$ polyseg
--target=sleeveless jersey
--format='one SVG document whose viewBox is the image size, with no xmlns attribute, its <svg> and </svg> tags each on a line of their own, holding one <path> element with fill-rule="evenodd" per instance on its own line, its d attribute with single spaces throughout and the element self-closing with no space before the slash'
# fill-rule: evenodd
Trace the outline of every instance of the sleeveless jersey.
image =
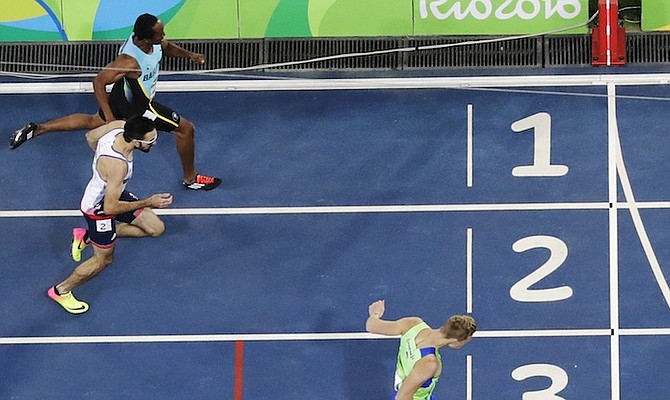
<svg viewBox="0 0 670 400">
<path fill-rule="evenodd" d="M 440 373 L 442 364 L 440 352 L 433 348 L 418 349 L 415 340 L 418 334 L 425 329 L 431 329 L 425 322 L 421 322 L 410 329 L 401 336 L 397 360 L 395 375 L 395 391 L 399 390 L 403 382 L 412 370 L 415 363 L 428 354 L 434 354 L 440 366 Z M 416 400 L 425 400 L 429 399 L 440 377 L 439 373 L 432 378 L 426 381 L 415 393 L 413 399 Z"/>
<path fill-rule="evenodd" d="M 124 77 L 124 93 L 126 98 L 129 102 L 138 101 L 150 102 L 155 95 L 159 72 L 159 68 L 162 57 L 162 48 L 160 44 L 152 45 L 152 53 L 148 54 L 144 52 L 132 42 L 134 34 L 132 34 L 121 47 L 118 54 L 124 54 L 134 58 L 137 62 L 141 71 L 138 79 Z"/>
<path fill-rule="evenodd" d="M 111 157 L 125 161 L 127 165 L 127 173 L 123 180 L 123 188 L 124 190 L 127 182 L 131 177 L 133 172 L 133 161 L 128 159 L 122 154 L 114 149 L 112 146 L 116 137 L 123 134 L 123 128 L 114 128 L 99 139 L 92 164 L 93 176 L 87 185 L 82 198 L 80 206 L 81 211 L 87 214 L 105 216 L 102 210 L 106 187 L 106 183 L 99 174 L 97 168 L 97 164 L 100 157 Z"/>
</svg>

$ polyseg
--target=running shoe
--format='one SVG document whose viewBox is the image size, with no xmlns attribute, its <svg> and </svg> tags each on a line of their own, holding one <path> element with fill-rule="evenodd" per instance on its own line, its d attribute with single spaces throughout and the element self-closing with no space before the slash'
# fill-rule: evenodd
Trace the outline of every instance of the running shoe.
<svg viewBox="0 0 670 400">
<path fill-rule="evenodd" d="M 59 304 L 68 312 L 72 314 L 82 314 L 89 310 L 89 305 L 76 299 L 72 293 L 72 292 L 62 295 L 57 294 L 55 290 L 55 285 L 49 289 L 47 293 L 50 298 Z"/>
<path fill-rule="evenodd" d="M 197 174 L 196 178 L 193 182 L 189 183 L 185 182 L 182 182 L 183 186 L 188 189 L 195 190 L 211 190 L 219 186 L 223 181 L 219 178 L 213 177 Z"/>
<path fill-rule="evenodd" d="M 71 254 L 74 261 L 78 262 L 81 260 L 81 256 L 84 249 L 87 245 L 85 239 L 87 230 L 83 228 L 74 228 L 72 232 L 73 238 L 71 249 Z"/>
<path fill-rule="evenodd" d="M 10 137 L 10 149 L 14 149 L 16 148 L 28 140 L 32 139 L 35 131 L 37 128 L 37 124 L 30 122 L 26 123 L 21 129 L 15 131 Z"/>
</svg>

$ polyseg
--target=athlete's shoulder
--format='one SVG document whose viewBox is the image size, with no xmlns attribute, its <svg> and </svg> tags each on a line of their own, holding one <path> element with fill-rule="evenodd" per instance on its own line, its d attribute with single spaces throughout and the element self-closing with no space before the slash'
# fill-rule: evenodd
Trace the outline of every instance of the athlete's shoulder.
<svg viewBox="0 0 670 400">
<path fill-rule="evenodd" d="M 103 131 L 102 137 L 106 138 L 106 140 L 114 140 L 110 139 L 122 132 L 125 125 L 126 120 L 115 120 L 106 124 L 101 127 Z"/>
<path fill-rule="evenodd" d="M 139 67 L 139 64 L 136 58 L 129 54 L 125 53 L 118 55 L 112 62 L 105 67 L 106 69 L 110 69 L 115 72 L 120 71 L 126 74 L 132 72 L 136 72 Z"/>
<path fill-rule="evenodd" d="M 405 333 L 416 326 L 425 322 L 419 317 L 412 316 L 408 317 L 405 317 L 398 321 L 400 322 L 401 328 L 403 334 Z"/>
<path fill-rule="evenodd" d="M 125 120 L 115 120 L 106 124 L 107 128 L 111 130 L 115 129 L 122 128 L 125 126 L 126 122 Z"/>
</svg>

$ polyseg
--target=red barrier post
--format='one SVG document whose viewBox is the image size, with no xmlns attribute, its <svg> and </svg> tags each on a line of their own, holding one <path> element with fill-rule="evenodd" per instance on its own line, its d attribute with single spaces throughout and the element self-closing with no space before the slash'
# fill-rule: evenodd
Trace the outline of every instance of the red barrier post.
<svg viewBox="0 0 670 400">
<path fill-rule="evenodd" d="M 599 0 L 598 7 L 599 14 L 597 27 L 593 28 L 592 33 L 592 65 L 599 66 L 624 65 L 626 62 L 626 44 L 625 29 L 619 25 L 618 12 L 618 0 Z"/>
</svg>

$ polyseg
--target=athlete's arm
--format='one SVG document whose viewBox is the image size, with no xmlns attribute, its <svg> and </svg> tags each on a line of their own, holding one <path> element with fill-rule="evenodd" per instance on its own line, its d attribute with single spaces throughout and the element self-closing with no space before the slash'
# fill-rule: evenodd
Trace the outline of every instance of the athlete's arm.
<svg viewBox="0 0 670 400">
<path fill-rule="evenodd" d="M 116 120 L 94 129 L 86 133 L 86 138 L 87 142 L 93 151 L 95 151 L 97 147 L 98 140 L 112 129 L 124 127 L 126 121 L 120 120 Z"/>
<path fill-rule="evenodd" d="M 94 93 L 107 122 L 111 122 L 115 119 L 110 106 L 106 90 L 106 86 L 114 83 L 126 76 L 136 79 L 140 76 L 139 66 L 134 58 L 124 54 L 120 54 L 117 58 L 102 69 L 96 76 L 93 81 L 93 87 Z"/>
<path fill-rule="evenodd" d="M 419 317 L 407 317 L 396 320 L 383 320 L 382 317 L 385 310 L 385 304 L 384 300 L 379 300 L 369 305 L 369 316 L 366 322 L 366 330 L 371 333 L 392 336 L 401 335 L 408 331 L 409 329 L 422 321 Z"/>
<path fill-rule="evenodd" d="M 107 156 L 103 156 L 98 159 L 96 168 L 102 179 L 106 182 L 106 186 L 103 207 L 103 211 L 109 215 L 116 215 L 137 210 L 149 206 L 147 199 L 142 200 L 135 202 L 128 202 L 119 200 L 123 190 L 123 180 L 127 172 L 127 163 L 123 160 Z"/>
<path fill-rule="evenodd" d="M 116 215 L 137 210 L 147 207 L 164 208 L 172 203 L 172 197 L 169 193 L 156 194 L 146 199 L 130 202 L 119 200 L 123 190 L 123 180 L 127 172 L 127 163 L 123 160 L 111 157 L 107 157 L 103 156 L 98 159 L 97 168 L 102 179 L 106 181 L 106 187 L 103 207 L 103 211 L 109 215 Z"/>
<path fill-rule="evenodd" d="M 163 39 L 161 44 L 164 54 L 170 57 L 184 58 L 188 58 L 195 62 L 199 64 L 204 64 L 206 59 L 204 55 L 199 53 L 191 52 L 175 44 Z"/>
<path fill-rule="evenodd" d="M 435 355 L 427 355 L 415 363 L 410 373 L 403 382 L 396 396 L 396 400 L 412 400 L 414 395 L 424 382 L 433 377 L 437 373 L 439 366 Z"/>
</svg>

